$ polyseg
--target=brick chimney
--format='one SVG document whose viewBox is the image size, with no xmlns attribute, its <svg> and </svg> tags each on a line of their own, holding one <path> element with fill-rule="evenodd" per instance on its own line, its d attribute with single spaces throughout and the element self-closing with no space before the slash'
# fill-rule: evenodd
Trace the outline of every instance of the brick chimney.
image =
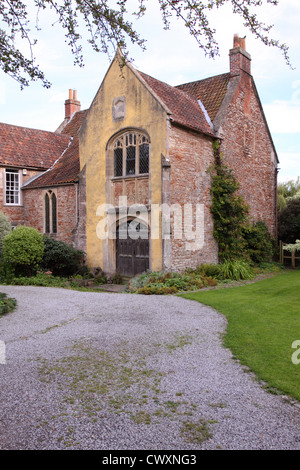
<svg viewBox="0 0 300 470">
<path fill-rule="evenodd" d="M 233 41 L 233 49 L 231 49 L 229 53 L 230 59 L 230 72 L 231 76 L 235 76 L 240 75 L 242 71 L 250 75 L 251 73 L 251 58 L 250 54 L 246 52 L 245 37 L 241 38 L 235 33 Z"/>
<path fill-rule="evenodd" d="M 75 90 L 69 89 L 69 97 L 70 98 L 65 101 L 65 119 L 70 120 L 73 115 L 75 112 L 80 111 L 81 107 L 80 103 L 77 99 L 77 91 Z"/>
</svg>

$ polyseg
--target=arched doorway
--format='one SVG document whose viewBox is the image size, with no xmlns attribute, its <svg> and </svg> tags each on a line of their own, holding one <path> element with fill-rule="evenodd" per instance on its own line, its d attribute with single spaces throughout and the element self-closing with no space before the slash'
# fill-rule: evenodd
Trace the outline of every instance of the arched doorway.
<svg viewBox="0 0 300 470">
<path fill-rule="evenodd" d="M 116 264 L 117 272 L 121 275 L 131 277 L 143 272 L 149 269 L 149 234 L 147 225 L 137 220 L 128 220 L 120 224 L 117 229 L 116 246 Z"/>
</svg>

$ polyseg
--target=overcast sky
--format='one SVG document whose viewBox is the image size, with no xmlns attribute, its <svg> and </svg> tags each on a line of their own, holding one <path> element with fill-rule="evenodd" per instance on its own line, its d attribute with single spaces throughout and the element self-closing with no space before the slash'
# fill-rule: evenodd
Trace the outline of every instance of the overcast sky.
<svg viewBox="0 0 300 470">
<path fill-rule="evenodd" d="M 262 103 L 280 161 L 279 181 L 297 178 L 300 174 L 300 12 L 300 0 L 279 0 L 279 6 L 266 5 L 262 7 L 262 19 L 269 24 L 274 24 L 272 35 L 289 46 L 291 60 L 294 70 L 287 66 L 281 53 L 275 48 L 267 47 L 257 40 L 244 27 L 241 19 L 232 14 L 230 7 L 223 7 L 210 19 L 216 30 L 221 54 L 214 59 L 207 58 L 182 24 L 174 20 L 169 31 L 164 31 L 160 13 L 156 7 L 157 1 L 148 0 L 149 10 L 145 17 L 137 22 L 136 26 L 141 35 L 147 40 L 145 52 L 136 47 L 130 47 L 130 55 L 134 60 L 133 65 L 140 70 L 172 85 L 193 81 L 229 71 L 229 50 L 233 44 L 233 36 L 236 32 L 242 37 L 246 35 L 246 48 L 252 59 L 252 72 Z M 41 129 L 55 131 L 64 117 L 64 102 L 68 97 L 68 89 L 76 89 L 83 110 L 88 108 L 96 93 L 110 64 L 110 60 L 106 55 L 89 52 L 86 47 L 85 67 L 81 68 L 73 65 L 73 58 L 58 25 L 52 27 L 48 17 L 40 17 L 40 25 L 44 30 L 38 34 L 38 42 L 35 48 L 35 57 L 53 87 L 45 90 L 40 83 L 33 83 L 22 91 L 15 81 L 0 71 L 0 122 Z M 133 5 L 137 0 L 130 0 Z"/>
</svg>

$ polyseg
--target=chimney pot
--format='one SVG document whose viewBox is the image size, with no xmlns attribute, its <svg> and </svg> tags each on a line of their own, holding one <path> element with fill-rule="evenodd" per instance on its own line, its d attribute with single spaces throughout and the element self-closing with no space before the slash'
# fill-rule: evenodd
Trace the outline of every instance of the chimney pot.
<svg viewBox="0 0 300 470">
<path fill-rule="evenodd" d="M 251 56 L 246 50 L 245 40 L 246 36 L 244 38 L 240 38 L 238 34 L 235 34 L 233 40 L 233 49 L 230 50 L 230 70 L 231 76 L 241 75 L 241 72 L 245 72 L 250 75 L 251 73 Z"/>
<path fill-rule="evenodd" d="M 80 101 L 77 100 L 77 91 L 75 90 L 69 89 L 69 97 L 70 98 L 65 101 L 65 118 L 66 120 L 70 120 L 74 113 L 80 111 L 81 107 Z"/>
</svg>

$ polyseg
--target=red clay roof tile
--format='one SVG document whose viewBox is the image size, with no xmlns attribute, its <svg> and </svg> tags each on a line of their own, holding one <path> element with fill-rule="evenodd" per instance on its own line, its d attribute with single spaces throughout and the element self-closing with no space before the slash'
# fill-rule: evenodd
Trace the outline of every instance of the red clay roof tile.
<svg viewBox="0 0 300 470">
<path fill-rule="evenodd" d="M 142 72 L 138 72 L 148 85 L 164 104 L 165 104 L 172 114 L 172 120 L 176 123 L 211 136 L 215 136 L 210 125 L 207 121 L 202 110 L 195 97 L 176 87 L 171 86 L 152 77 Z"/>
<path fill-rule="evenodd" d="M 3 123 L 0 123 L 0 164 L 10 166 L 24 168 L 33 168 L 43 170 L 47 169 L 58 159 L 61 154 L 67 147 L 70 141 L 70 136 L 39 130 L 16 126 Z"/>
<path fill-rule="evenodd" d="M 202 102 L 209 115 L 211 120 L 213 121 L 218 111 L 227 91 L 227 87 L 230 79 L 230 73 L 227 73 L 201 80 L 179 85 L 176 87 L 194 97 Z"/>
<path fill-rule="evenodd" d="M 24 187 L 24 189 L 28 189 L 46 187 L 72 183 L 77 181 L 80 170 L 79 155 L 79 145 L 78 132 L 83 121 L 88 111 L 86 110 L 75 113 L 71 121 L 64 127 L 63 132 L 68 132 L 72 137 L 69 145 L 64 151 L 60 157 L 50 169 Z"/>
<path fill-rule="evenodd" d="M 141 72 L 137 72 L 147 85 L 166 107 L 170 111 L 173 122 L 178 124 L 203 133 L 207 135 L 214 136 L 213 131 L 200 106 L 197 100 L 201 100 L 211 120 L 213 120 L 221 104 L 227 90 L 227 86 L 230 78 L 230 74 L 225 74 L 173 87 L 150 76 Z M 64 145 L 61 153 L 54 151 L 55 155 L 52 160 L 53 166 L 40 176 L 28 184 L 24 189 L 36 188 L 53 186 L 71 183 L 77 181 L 80 170 L 79 155 L 79 145 L 78 132 L 85 117 L 88 110 L 76 112 L 71 121 L 64 126 L 62 131 L 64 134 L 57 134 L 49 133 L 49 140 L 53 135 L 60 137 Z M 53 137 L 55 143 L 57 138 Z M 51 154 L 51 145 L 49 151 Z"/>
</svg>

